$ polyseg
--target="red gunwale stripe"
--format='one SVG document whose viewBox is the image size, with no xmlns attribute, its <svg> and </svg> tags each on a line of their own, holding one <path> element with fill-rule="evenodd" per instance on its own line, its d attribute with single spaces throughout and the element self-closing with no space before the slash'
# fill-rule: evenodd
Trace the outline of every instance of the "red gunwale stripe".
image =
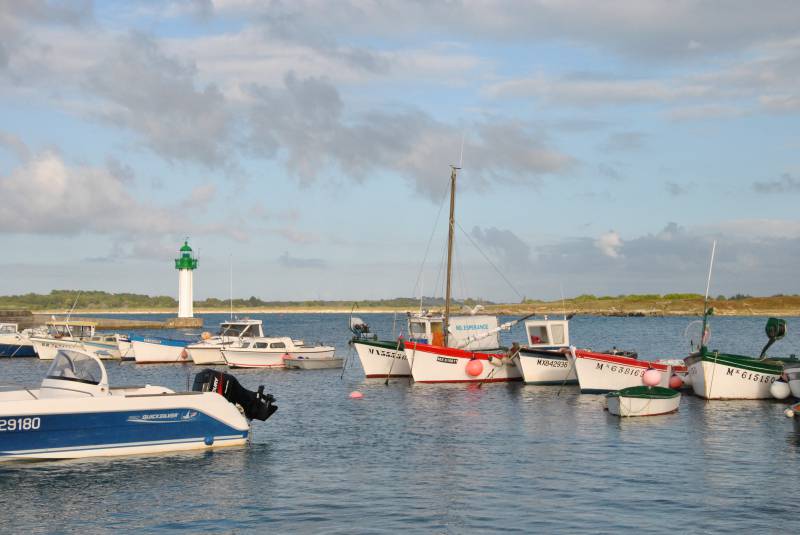
<svg viewBox="0 0 800 535">
<path fill-rule="evenodd" d="M 611 362 L 639 368 L 653 368 L 663 371 L 667 370 L 668 365 L 661 363 L 650 361 L 644 361 L 627 357 L 595 353 L 583 350 L 575 350 L 576 357 L 607 362 Z M 686 366 L 678 365 L 672 365 L 673 371 L 686 371 Z"/>
<path fill-rule="evenodd" d="M 490 356 L 495 358 L 508 356 L 504 353 L 481 353 L 452 348 L 412 342 L 408 342 L 405 346 L 406 352 L 410 351 L 413 356 L 414 351 L 431 353 L 433 354 L 458 358 L 488 360 Z"/>
</svg>

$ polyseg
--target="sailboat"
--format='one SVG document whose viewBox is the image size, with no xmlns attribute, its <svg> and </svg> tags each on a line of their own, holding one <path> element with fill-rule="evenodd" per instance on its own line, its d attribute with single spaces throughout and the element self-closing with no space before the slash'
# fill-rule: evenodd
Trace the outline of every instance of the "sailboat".
<svg viewBox="0 0 800 535">
<path fill-rule="evenodd" d="M 778 318 L 769 318 L 765 329 L 768 341 L 757 358 L 721 352 L 717 350 L 709 350 L 707 345 L 709 330 L 708 319 L 713 313 L 713 308 L 707 306 L 716 242 L 713 243 L 706 293 L 704 299 L 701 338 L 698 349 L 685 359 L 694 393 L 704 399 L 769 399 L 773 397 L 770 391 L 771 385 L 783 375 L 785 365 L 788 367 L 800 363 L 797 359 L 785 359 L 767 358 L 766 352 L 774 342 L 783 338 L 786 333 L 786 321 Z"/>
<path fill-rule="evenodd" d="M 500 345 L 499 332 L 510 328 L 520 320 L 509 322 L 498 326 L 496 316 L 451 316 L 451 282 L 454 232 L 455 224 L 454 216 L 457 173 L 459 167 L 451 166 L 449 226 L 448 238 L 445 307 L 441 323 L 435 324 L 441 327 L 441 331 L 429 341 L 411 340 L 403 345 L 410 372 L 415 382 L 425 383 L 488 382 L 521 381 L 521 373 L 514 360 L 520 350 L 516 344 L 510 351 L 497 351 Z M 465 334 L 471 332 L 480 334 Z"/>
</svg>

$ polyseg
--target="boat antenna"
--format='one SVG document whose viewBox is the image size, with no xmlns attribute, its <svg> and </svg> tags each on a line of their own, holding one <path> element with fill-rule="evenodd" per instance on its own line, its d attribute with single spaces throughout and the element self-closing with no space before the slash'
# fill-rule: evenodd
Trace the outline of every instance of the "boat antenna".
<svg viewBox="0 0 800 535">
<path fill-rule="evenodd" d="M 707 287 L 705 293 L 703 305 L 703 321 L 700 342 L 701 348 L 705 346 L 705 339 L 707 324 L 707 319 L 709 314 L 709 310 L 707 306 L 710 288 L 710 284 L 713 267 L 714 257 L 715 256 L 716 240 L 714 240 L 712 244 L 712 248 L 707 281 Z"/>
<path fill-rule="evenodd" d="M 444 346 L 448 347 L 449 322 L 451 294 L 452 257 L 455 222 L 454 217 L 457 171 L 461 168 L 451 164 L 450 191 L 450 200 L 449 223 L 448 236 L 447 259 L 446 288 L 445 305 L 445 309 L 443 325 L 444 331 L 443 336 Z"/>
<path fill-rule="evenodd" d="M 563 287 L 563 283 L 560 282 L 560 292 L 561 296 L 562 306 L 563 315 L 565 320 L 567 319 L 566 307 L 565 303 L 565 299 Z"/>
<path fill-rule="evenodd" d="M 233 320 L 233 313 L 232 292 L 233 279 L 232 276 L 232 253 L 229 253 L 229 292 L 230 314 L 230 319 Z"/>
</svg>

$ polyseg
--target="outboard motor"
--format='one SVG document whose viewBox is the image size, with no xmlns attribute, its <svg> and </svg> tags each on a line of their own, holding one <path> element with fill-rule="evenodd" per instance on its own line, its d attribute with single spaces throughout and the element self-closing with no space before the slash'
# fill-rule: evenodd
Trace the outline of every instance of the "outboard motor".
<svg viewBox="0 0 800 535">
<path fill-rule="evenodd" d="M 766 353 L 769 347 L 776 341 L 781 339 L 785 336 L 787 331 L 786 326 L 786 321 L 782 319 L 770 317 L 768 320 L 765 327 L 765 332 L 769 340 L 762 350 L 758 360 L 762 360 L 766 357 Z"/>
<path fill-rule="evenodd" d="M 215 392 L 226 398 L 229 402 L 241 406 L 246 417 L 250 420 L 255 419 L 263 421 L 269 418 L 278 408 L 274 403 L 275 399 L 272 395 L 263 393 L 264 385 L 260 385 L 257 392 L 253 392 L 243 387 L 233 375 L 207 368 L 198 373 L 195 377 L 192 390 L 199 392 Z"/>
</svg>

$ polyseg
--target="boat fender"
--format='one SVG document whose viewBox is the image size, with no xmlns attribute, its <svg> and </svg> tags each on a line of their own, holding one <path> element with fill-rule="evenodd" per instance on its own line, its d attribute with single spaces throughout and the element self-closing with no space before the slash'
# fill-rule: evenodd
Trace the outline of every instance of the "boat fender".
<svg viewBox="0 0 800 535">
<path fill-rule="evenodd" d="M 477 359 L 473 358 L 467 363 L 466 370 L 467 375 L 472 377 L 476 377 L 480 375 L 483 371 L 483 365 L 481 361 Z"/>
</svg>

